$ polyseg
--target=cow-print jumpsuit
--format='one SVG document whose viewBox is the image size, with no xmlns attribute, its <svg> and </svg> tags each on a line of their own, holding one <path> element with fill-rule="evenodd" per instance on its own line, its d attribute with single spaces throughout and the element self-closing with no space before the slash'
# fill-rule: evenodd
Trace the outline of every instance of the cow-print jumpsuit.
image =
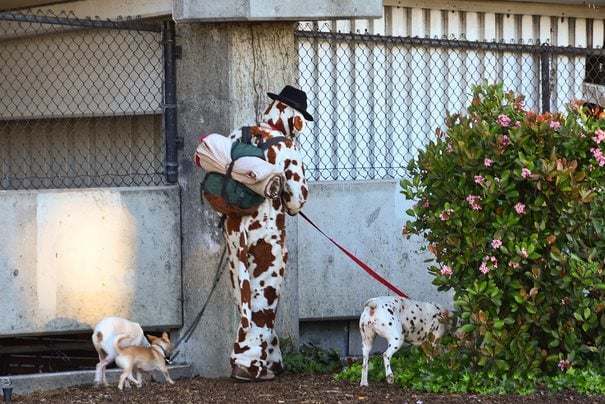
<svg viewBox="0 0 605 404">
<path fill-rule="evenodd" d="M 287 140 L 273 145 L 265 151 L 266 160 L 283 168 L 286 179 L 284 190 L 280 198 L 265 200 L 254 214 L 243 216 L 226 216 L 224 224 L 224 230 L 229 260 L 230 278 L 235 300 L 239 308 L 240 320 L 231 356 L 231 364 L 244 369 L 253 377 L 258 379 L 269 378 L 284 371 L 278 337 L 274 330 L 275 321 L 280 292 L 285 273 L 288 254 L 286 246 L 286 225 L 285 214 L 294 215 L 303 207 L 307 197 L 308 189 L 301 157 L 294 143 L 294 137 L 304 129 L 305 121 L 301 113 L 275 99 L 262 114 L 260 125 L 251 127 L 252 143 L 257 144 L 261 138 L 265 140 L 279 136 L 285 136 Z M 241 128 L 230 135 L 230 139 L 238 139 L 241 135 Z"/>
</svg>

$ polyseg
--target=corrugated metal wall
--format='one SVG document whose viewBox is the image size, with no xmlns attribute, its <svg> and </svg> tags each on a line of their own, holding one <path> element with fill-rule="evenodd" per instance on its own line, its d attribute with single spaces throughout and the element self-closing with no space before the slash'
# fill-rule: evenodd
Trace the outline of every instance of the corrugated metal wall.
<svg viewBox="0 0 605 404">
<path fill-rule="evenodd" d="M 449 9 L 402 7 L 385 5 L 383 18 L 374 20 L 350 20 L 320 21 L 319 26 L 338 32 L 368 33 L 378 35 L 441 38 L 445 37 L 475 41 L 496 41 L 534 43 L 547 43 L 553 46 L 602 47 L 604 35 L 604 19 L 594 19 L 583 17 L 562 17 L 549 15 L 508 13 L 465 11 L 460 11 L 458 7 Z M 498 10 L 500 2 L 492 1 L 494 10 Z M 535 13 L 543 12 L 543 7 L 536 7 Z M 426 2 L 430 3 L 444 3 L 442 2 Z"/>
<path fill-rule="evenodd" d="M 317 120 L 311 125 L 312 135 L 300 140 L 307 156 L 305 162 L 314 180 L 349 180 L 399 178 L 405 175 L 403 168 L 432 135 L 435 128 L 443 125 L 446 114 L 464 111 L 470 100 L 471 87 L 484 81 L 504 83 L 505 88 L 526 96 L 526 107 L 538 111 L 544 110 L 543 97 L 546 85 L 549 92 L 546 110 L 561 111 L 571 100 L 584 98 L 586 55 L 569 53 L 566 48 L 601 48 L 604 36 L 604 20 L 581 17 L 565 17 L 533 14 L 526 4 L 520 7 L 526 14 L 394 6 L 386 5 L 382 19 L 322 21 L 301 25 L 301 31 L 316 30 L 320 35 L 299 35 L 300 87 L 310 93 L 311 110 Z M 384 37 L 422 38 L 451 40 L 451 48 L 438 44 L 416 44 L 411 41 L 385 41 Z M 499 49 L 463 46 L 475 42 L 516 45 Z M 352 33 L 361 35 L 321 36 L 321 33 Z M 536 7 L 536 12 L 546 13 L 549 9 L 544 5 Z M 557 48 L 544 59 L 545 48 Z M 573 11 L 573 7 L 556 9 L 561 13 Z M 493 4 L 494 11 L 501 2 L 479 2 Z M 455 2 L 436 1 L 430 3 L 451 4 Z M 540 70 L 546 65 L 547 74 Z"/>
</svg>

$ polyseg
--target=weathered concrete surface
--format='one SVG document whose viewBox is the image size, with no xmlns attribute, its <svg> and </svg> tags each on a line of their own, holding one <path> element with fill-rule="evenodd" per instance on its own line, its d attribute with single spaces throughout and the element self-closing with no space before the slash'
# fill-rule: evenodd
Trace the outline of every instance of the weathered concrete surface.
<svg viewBox="0 0 605 404">
<path fill-rule="evenodd" d="M 294 42 L 293 25 L 289 23 L 188 24 L 180 22 L 177 26 L 177 35 L 183 50 L 183 58 L 177 62 L 178 128 L 180 136 L 184 137 L 184 147 L 179 163 L 179 180 L 182 191 L 182 207 L 184 326 L 182 331 L 187 330 L 204 303 L 210 291 L 224 244 L 216 213 L 200 203 L 199 185 L 204 172 L 194 164 L 193 158 L 200 134 L 212 132 L 227 134 L 239 126 L 254 124 L 270 100 L 266 95 L 268 91 L 279 92 L 285 84 L 296 84 L 297 50 Z M 183 343 L 181 359 L 191 364 L 194 372 L 209 377 L 230 375 L 229 357 L 233 343 L 238 320 L 237 309 L 231 296 L 228 274 L 224 273 L 200 323 L 188 342 Z M 298 337 L 298 323 L 296 254 L 291 254 L 280 304 L 276 329 L 280 337 Z M 288 229 L 288 246 L 296 242 L 296 231 Z M 290 228 L 294 222 L 289 218 Z"/>
<path fill-rule="evenodd" d="M 180 233 L 179 191 L 177 187 L 152 187 L 148 188 L 122 188 L 32 191 L 0 191 L 0 229 L 0 284 L 2 288 L 0 304 L 0 336 L 9 336 L 42 333 L 56 333 L 89 330 L 102 317 L 112 315 L 127 317 L 146 326 L 178 327 L 181 323 Z"/>
<path fill-rule="evenodd" d="M 382 16 L 382 0 L 323 1 L 303 2 L 292 0 L 223 0 L 219 1 L 211 0 L 174 0 L 173 14 L 176 21 L 231 21 L 254 20 L 258 21 L 265 20 L 305 20 L 357 18 L 378 18 Z"/>
<path fill-rule="evenodd" d="M 438 302 L 448 307 L 452 306 L 451 294 L 438 292 L 431 283 L 432 277 L 427 271 L 428 264 L 423 260 L 435 257 L 419 251 L 424 241 L 418 238 L 406 239 L 402 232 L 406 217 L 405 211 L 413 204 L 401 195 L 398 181 L 394 180 L 378 181 L 332 182 L 311 182 L 309 201 L 303 210 L 325 233 L 399 289 L 414 299 Z M 339 318 L 344 319 L 358 318 L 367 299 L 383 295 L 394 295 L 391 291 L 373 278 L 310 225 L 301 219 L 299 225 L 299 306 L 301 319 Z"/>
<path fill-rule="evenodd" d="M 75 371 L 22 375 L 0 377 L 0 382 L 7 379 L 13 389 L 12 394 L 27 394 L 32 392 L 72 387 L 82 385 L 90 385 L 94 383 L 95 370 L 89 370 L 87 371 Z M 169 365 L 168 370 L 171 378 L 174 380 L 185 377 L 190 377 L 191 370 L 189 365 L 185 364 Z M 106 377 L 108 382 L 113 388 L 117 388 L 117 384 L 122 370 L 118 368 L 106 369 Z M 158 371 L 153 371 L 153 379 L 163 382 L 164 380 L 163 375 Z"/>
</svg>

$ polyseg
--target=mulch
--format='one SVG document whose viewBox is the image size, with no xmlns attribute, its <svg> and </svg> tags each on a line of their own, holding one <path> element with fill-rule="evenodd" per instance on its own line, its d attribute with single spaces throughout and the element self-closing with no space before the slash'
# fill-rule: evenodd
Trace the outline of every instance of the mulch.
<svg viewBox="0 0 605 404">
<path fill-rule="evenodd" d="M 504 395 L 436 394 L 404 391 L 399 387 L 382 383 L 370 383 L 369 387 L 360 387 L 357 383 L 335 380 L 333 375 L 303 375 L 285 374 L 272 381 L 260 382 L 237 382 L 228 378 L 209 378 L 197 377 L 176 379 L 174 385 L 150 381 L 141 388 L 132 388 L 119 391 L 116 384 L 100 389 L 90 385 L 40 392 L 24 395 L 13 395 L 13 402 L 34 403 L 260 403 L 370 403 L 383 404 L 387 403 L 414 404 L 449 403 L 459 404 L 480 403 L 498 404 L 539 403 L 605 403 L 605 396 L 590 396 L 572 392 L 567 392 L 553 395 L 540 391 L 528 396 L 521 396 L 512 394 Z"/>
</svg>

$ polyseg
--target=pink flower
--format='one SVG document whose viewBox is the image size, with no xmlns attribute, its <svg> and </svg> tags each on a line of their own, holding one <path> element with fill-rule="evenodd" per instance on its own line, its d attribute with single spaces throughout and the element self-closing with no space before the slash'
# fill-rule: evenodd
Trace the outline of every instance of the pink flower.
<svg viewBox="0 0 605 404">
<path fill-rule="evenodd" d="M 444 265 L 440 271 L 441 275 L 451 277 L 453 273 L 453 272 L 450 266 Z"/>
<path fill-rule="evenodd" d="M 528 253 L 526 249 L 526 248 L 522 247 L 524 248 L 521 248 L 519 254 L 522 256 L 520 257 L 526 258 L 528 257 Z"/>
<path fill-rule="evenodd" d="M 447 145 L 446 152 L 446 153 L 450 153 L 454 150 L 453 149 L 452 145 L 448 143 Z"/>
<path fill-rule="evenodd" d="M 503 135 L 501 139 L 501 145 L 504 146 L 510 145 L 511 142 L 509 137 L 507 135 Z"/>
<path fill-rule="evenodd" d="M 561 125 L 560 122 L 556 121 L 551 121 L 549 127 L 554 130 L 559 129 Z"/>
<path fill-rule="evenodd" d="M 508 116 L 504 114 L 500 114 L 497 119 L 496 122 L 498 124 L 503 127 L 507 127 L 510 126 L 511 121 L 509 117 Z"/>
<path fill-rule="evenodd" d="M 561 305 L 565 305 L 569 304 L 569 299 L 568 297 L 564 297 L 561 301 Z"/>
<path fill-rule="evenodd" d="M 481 266 L 479 267 L 479 271 L 484 274 L 486 274 L 490 272 L 490 269 L 485 262 L 482 262 Z"/>
<path fill-rule="evenodd" d="M 515 121 L 515 123 L 513 125 L 514 128 L 516 128 L 520 126 L 521 124 L 521 122 L 519 121 Z"/>
<path fill-rule="evenodd" d="M 516 105 L 515 104 L 516 109 L 521 110 L 525 107 L 525 103 L 524 100 L 519 100 L 521 101 L 518 101 Z"/>
<path fill-rule="evenodd" d="M 492 248 L 497 249 L 499 249 L 502 245 L 503 244 L 501 240 L 499 239 L 493 239 L 491 243 Z"/>
<path fill-rule="evenodd" d="M 493 160 L 489 159 L 490 158 L 485 158 L 484 161 L 484 165 L 485 167 L 489 167 L 493 164 Z"/>
<path fill-rule="evenodd" d="M 523 203 L 519 202 L 514 207 L 515 211 L 519 214 L 524 214 L 525 212 L 525 207 L 526 207 Z"/>
<path fill-rule="evenodd" d="M 605 157 L 602 152 L 599 148 L 591 148 L 590 150 L 593 154 L 599 165 L 600 166 L 604 166 L 605 164 Z"/>
<path fill-rule="evenodd" d="M 521 176 L 524 178 L 528 178 L 531 174 L 531 170 L 525 167 L 523 167 L 521 171 Z"/>
<path fill-rule="evenodd" d="M 440 216 L 439 216 L 442 221 L 447 221 L 451 216 L 452 211 L 453 213 L 453 209 L 446 209 L 441 212 Z"/>
<path fill-rule="evenodd" d="M 423 208 L 429 208 L 430 206 L 430 204 L 428 200 L 427 200 L 423 203 L 422 207 L 423 205 Z"/>
<path fill-rule="evenodd" d="M 593 138 L 593 139 L 597 145 L 598 144 L 605 140 L 605 133 L 603 130 L 599 129 L 595 131 L 595 135 Z"/>
<path fill-rule="evenodd" d="M 478 184 L 482 184 L 482 182 L 483 182 L 485 178 L 483 176 L 479 175 L 475 175 L 474 178 L 474 182 Z"/>
<path fill-rule="evenodd" d="M 520 267 L 520 263 L 518 262 L 509 262 L 508 265 L 510 268 L 515 269 L 519 268 Z"/>
<path fill-rule="evenodd" d="M 557 367 L 563 372 L 567 371 L 570 367 L 570 361 L 565 359 L 563 359 L 559 361 Z"/>
<path fill-rule="evenodd" d="M 490 257 L 486 257 L 491 263 L 494 269 L 498 267 L 498 262 L 496 257 L 494 256 L 488 256 Z"/>
<path fill-rule="evenodd" d="M 468 196 L 467 196 L 466 200 L 469 204 L 473 210 L 481 210 L 481 206 L 477 203 L 482 200 L 480 196 L 470 195 Z"/>
</svg>

